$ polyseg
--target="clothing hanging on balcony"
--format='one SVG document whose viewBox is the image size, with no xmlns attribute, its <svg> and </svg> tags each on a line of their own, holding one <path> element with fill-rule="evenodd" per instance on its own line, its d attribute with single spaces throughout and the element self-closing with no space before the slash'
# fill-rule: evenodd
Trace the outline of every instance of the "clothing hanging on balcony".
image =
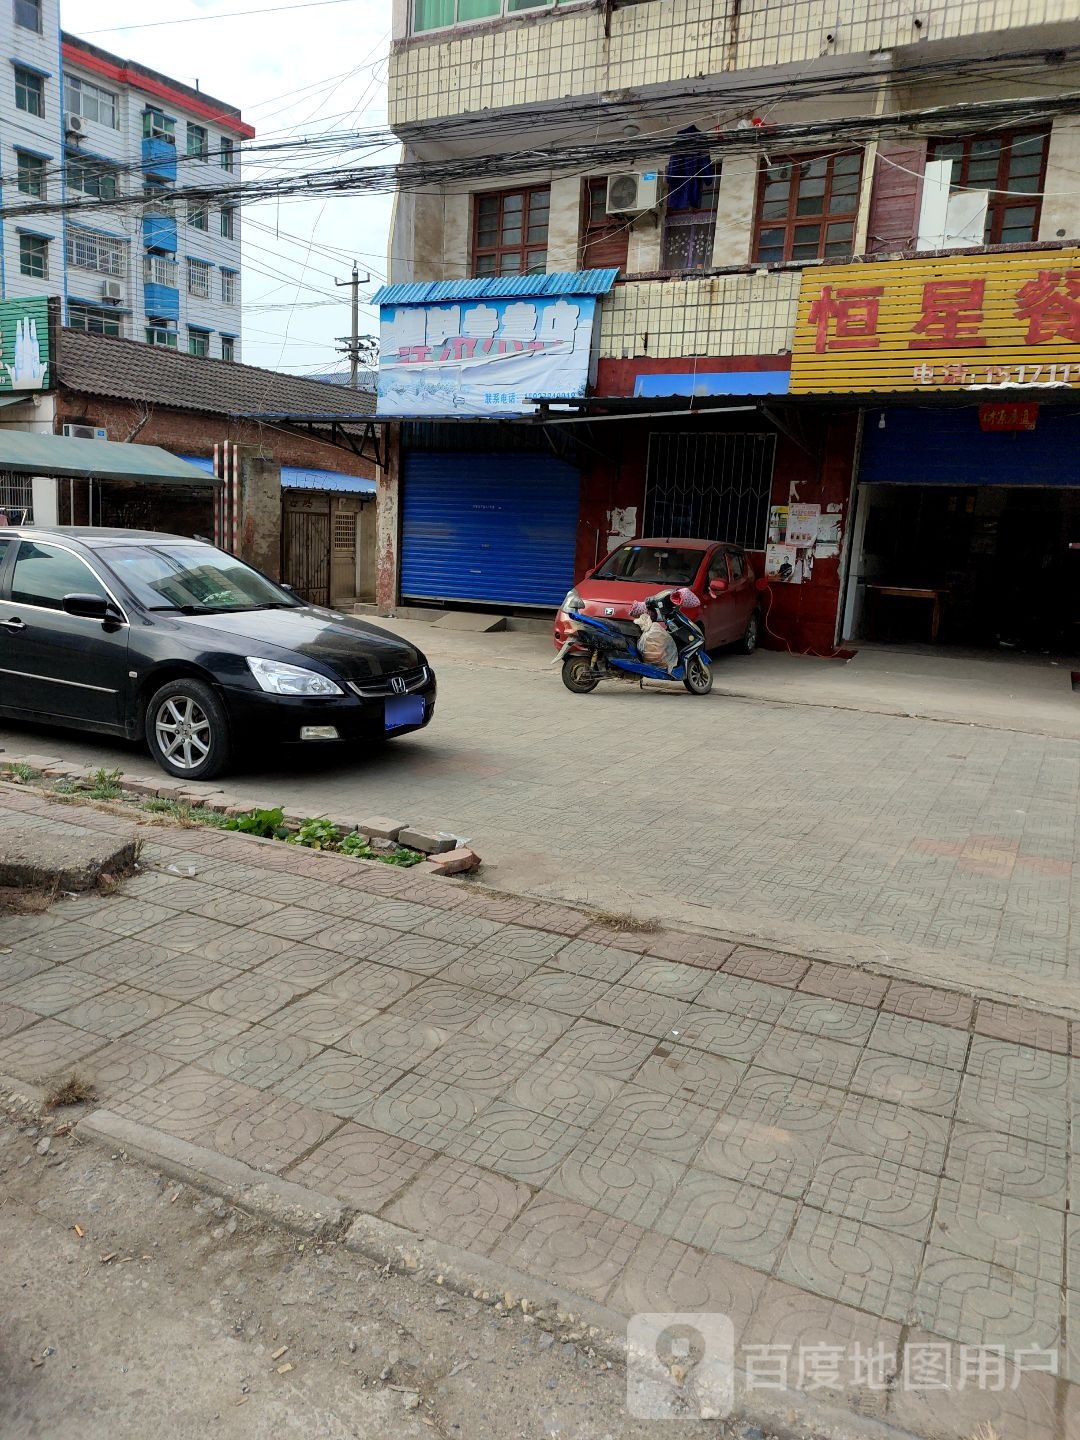
<svg viewBox="0 0 1080 1440">
<path fill-rule="evenodd" d="M 703 148 L 699 151 L 674 153 L 669 159 L 665 173 L 668 212 L 701 209 L 703 186 L 714 180 L 714 167 L 707 149 Z M 698 137 L 704 144 L 706 138 L 696 125 L 682 127 L 677 133 L 679 137 Z"/>
</svg>

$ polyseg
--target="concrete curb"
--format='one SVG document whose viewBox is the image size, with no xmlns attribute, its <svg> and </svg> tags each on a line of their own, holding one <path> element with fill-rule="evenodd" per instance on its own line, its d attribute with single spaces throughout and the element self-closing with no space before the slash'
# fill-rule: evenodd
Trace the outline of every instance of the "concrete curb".
<svg viewBox="0 0 1080 1440">
<path fill-rule="evenodd" d="M 366 1214 L 351 1215 L 338 1200 L 100 1109 L 83 1116 L 74 1129 L 80 1140 L 101 1144 L 197 1188 L 223 1197 L 227 1203 L 262 1221 L 310 1239 L 344 1239 L 345 1248 L 378 1266 L 509 1312 L 518 1308 L 529 1323 L 535 1323 L 621 1367 L 626 1361 L 626 1318 L 619 1312 L 528 1275 Z M 748 1412 L 735 1412 L 749 1424 L 769 1429 L 784 1440 L 802 1440 L 809 1428 L 822 1440 L 918 1440 L 911 1432 L 825 1404 L 797 1392 L 777 1392 Z"/>
</svg>

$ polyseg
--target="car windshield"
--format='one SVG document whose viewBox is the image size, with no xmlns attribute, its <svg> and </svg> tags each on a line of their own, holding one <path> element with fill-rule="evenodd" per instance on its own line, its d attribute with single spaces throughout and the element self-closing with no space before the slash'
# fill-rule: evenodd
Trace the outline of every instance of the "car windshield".
<svg viewBox="0 0 1080 1440">
<path fill-rule="evenodd" d="M 205 544 L 188 545 L 120 546 L 103 548 L 99 553 L 140 603 L 151 610 L 176 610 L 186 613 L 207 613 L 293 607 L 298 603 L 284 591 L 236 558 Z"/>
<path fill-rule="evenodd" d="M 695 580 L 702 556 L 700 551 L 657 545 L 627 545 L 614 552 L 595 574 L 594 579 L 624 581 L 642 584 L 677 585 L 690 585 Z"/>
</svg>

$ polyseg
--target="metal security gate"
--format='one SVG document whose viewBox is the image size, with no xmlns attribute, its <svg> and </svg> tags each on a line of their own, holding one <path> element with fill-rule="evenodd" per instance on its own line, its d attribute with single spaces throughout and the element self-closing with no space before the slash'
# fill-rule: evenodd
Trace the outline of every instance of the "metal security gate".
<svg viewBox="0 0 1080 1440">
<path fill-rule="evenodd" d="M 736 544 L 753 551 L 765 548 L 772 488 L 776 438 L 768 433 L 663 432 L 650 435 L 645 503 L 645 534 L 656 536 L 715 539 Z"/>
<path fill-rule="evenodd" d="M 402 530 L 402 598 L 548 607 L 558 607 L 574 579 L 580 476 L 574 467 L 549 456 L 522 453 L 412 452 L 406 453 Z"/>
<path fill-rule="evenodd" d="M 282 518 L 282 578 L 302 598 L 310 603 L 325 606 L 329 605 L 330 555 L 330 517 L 328 512 L 298 511 L 285 508 Z"/>
</svg>

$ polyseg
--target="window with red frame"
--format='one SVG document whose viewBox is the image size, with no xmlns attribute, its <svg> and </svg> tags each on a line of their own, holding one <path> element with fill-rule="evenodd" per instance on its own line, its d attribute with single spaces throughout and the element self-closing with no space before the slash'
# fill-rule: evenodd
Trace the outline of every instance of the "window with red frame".
<svg viewBox="0 0 1080 1440">
<path fill-rule="evenodd" d="M 834 155 L 775 158 L 762 162 L 759 180 L 754 250 L 754 263 L 762 264 L 850 257 L 853 251 L 862 161 L 861 151 Z"/>
<path fill-rule="evenodd" d="M 1037 239 L 1049 141 L 1049 129 L 1034 129 L 986 136 L 931 140 L 928 149 L 928 160 L 952 160 L 951 186 L 954 190 L 989 190 L 983 243 L 990 245 L 1027 243 Z"/>
<path fill-rule="evenodd" d="M 623 273 L 627 268 L 630 217 L 623 215 L 607 215 L 607 177 L 587 179 L 583 185 L 583 219 L 580 252 L 580 269 L 618 268 Z"/>
<path fill-rule="evenodd" d="M 476 276 L 541 273 L 546 270 L 550 197 L 548 187 L 480 194 L 475 197 L 472 272 Z"/>
</svg>

